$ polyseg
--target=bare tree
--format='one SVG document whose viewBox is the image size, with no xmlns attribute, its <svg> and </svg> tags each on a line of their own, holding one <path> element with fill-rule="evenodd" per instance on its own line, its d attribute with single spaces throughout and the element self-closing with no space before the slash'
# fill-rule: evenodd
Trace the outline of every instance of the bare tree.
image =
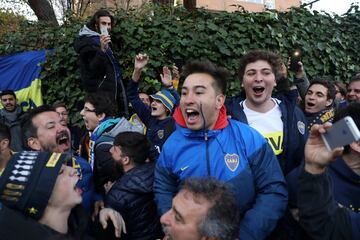
<svg viewBox="0 0 360 240">
<path fill-rule="evenodd" d="M 55 25 L 58 25 L 57 19 L 54 11 L 53 7 L 48 0 L 28 0 L 27 3 L 34 12 L 37 17 L 39 21 L 42 21 L 51 23 Z"/>
<path fill-rule="evenodd" d="M 90 4 L 94 2 L 94 0 L 68 0 L 68 1 L 70 4 L 70 9 L 75 15 L 81 17 L 79 16 L 84 16 L 85 12 L 87 11 Z"/>
<path fill-rule="evenodd" d="M 130 7 L 130 2 L 131 4 L 132 0 L 117 0 L 114 2 L 116 10 L 123 9 L 126 11 L 128 11 Z"/>
<path fill-rule="evenodd" d="M 185 8 L 189 10 L 193 10 L 196 9 L 196 0 L 184 0 L 183 3 Z"/>
</svg>

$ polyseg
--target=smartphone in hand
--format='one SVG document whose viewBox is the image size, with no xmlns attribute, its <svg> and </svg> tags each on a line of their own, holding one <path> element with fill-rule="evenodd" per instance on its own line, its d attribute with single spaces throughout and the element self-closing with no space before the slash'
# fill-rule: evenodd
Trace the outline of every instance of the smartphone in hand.
<svg viewBox="0 0 360 240">
<path fill-rule="evenodd" d="M 179 56 L 175 56 L 177 57 L 174 57 L 174 63 L 177 68 L 178 68 L 178 69 L 180 73 L 184 64 L 184 60 Z"/>
<path fill-rule="evenodd" d="M 333 124 L 331 128 L 327 130 L 327 132 L 321 135 L 324 142 L 328 150 L 332 150 L 335 148 L 344 146 L 360 140 L 360 132 L 358 128 L 353 120 L 350 116 L 347 116 Z"/>
<path fill-rule="evenodd" d="M 290 61 L 289 70 L 294 72 L 298 72 L 300 67 L 301 66 L 297 63 L 300 61 L 301 61 L 301 57 L 302 55 L 301 50 L 297 49 L 293 51 L 290 54 Z"/>
<path fill-rule="evenodd" d="M 101 35 L 108 36 L 109 35 L 107 27 L 103 25 L 100 25 L 100 29 Z"/>
</svg>

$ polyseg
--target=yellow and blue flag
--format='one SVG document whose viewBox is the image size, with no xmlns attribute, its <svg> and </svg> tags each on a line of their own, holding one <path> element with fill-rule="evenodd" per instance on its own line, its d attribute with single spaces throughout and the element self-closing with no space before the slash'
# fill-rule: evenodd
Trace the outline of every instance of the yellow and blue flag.
<svg viewBox="0 0 360 240">
<path fill-rule="evenodd" d="M 41 89 L 41 82 L 39 78 L 40 74 L 41 68 L 40 64 L 45 62 L 46 50 L 42 50 L 40 51 L 33 51 L 25 52 L 7 56 L 0 57 L 0 90 L 13 90 L 17 97 L 17 103 L 25 110 L 39 106 L 43 104 Z"/>
</svg>

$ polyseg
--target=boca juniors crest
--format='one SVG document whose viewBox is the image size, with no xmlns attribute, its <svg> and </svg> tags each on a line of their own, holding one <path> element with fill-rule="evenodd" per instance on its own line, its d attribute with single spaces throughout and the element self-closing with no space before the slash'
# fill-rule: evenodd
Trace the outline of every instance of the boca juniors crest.
<svg viewBox="0 0 360 240">
<path fill-rule="evenodd" d="M 159 139 L 162 139 L 164 136 L 164 130 L 158 130 L 157 134 Z"/>
<path fill-rule="evenodd" d="M 226 154 L 224 158 L 225 163 L 228 168 L 233 172 L 235 172 L 238 167 L 240 162 L 240 158 L 239 155 L 235 154 Z"/>
</svg>

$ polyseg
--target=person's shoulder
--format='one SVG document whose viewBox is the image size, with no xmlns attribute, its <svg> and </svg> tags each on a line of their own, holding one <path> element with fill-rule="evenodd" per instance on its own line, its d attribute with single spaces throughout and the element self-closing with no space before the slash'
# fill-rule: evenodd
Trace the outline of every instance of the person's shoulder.
<svg viewBox="0 0 360 240">
<path fill-rule="evenodd" d="M 174 123 L 175 125 L 175 129 L 166 140 L 162 147 L 162 151 L 161 152 L 165 151 L 166 152 L 170 151 L 173 152 L 178 150 L 181 149 L 181 148 L 185 142 L 188 143 L 192 141 L 192 138 L 187 138 L 185 135 L 184 130 L 185 132 L 189 132 L 192 131 L 186 128 L 183 128 L 180 126 Z"/>
<path fill-rule="evenodd" d="M 11 209 L 3 205 L 2 204 L 0 211 L 0 225 L 1 239 L 29 239 L 29 235 L 33 239 L 37 239 L 41 240 L 50 239 L 51 236 L 60 235 L 59 233 L 45 225 L 43 225 L 31 218 L 25 217 L 23 214 L 16 210 Z"/>
<path fill-rule="evenodd" d="M 236 96 L 228 97 L 226 97 L 225 104 L 225 106 L 227 110 L 227 112 L 231 112 L 234 107 L 236 108 L 239 104 L 239 103 L 245 99 L 244 96 L 240 95 Z"/>
<path fill-rule="evenodd" d="M 94 37 L 88 36 L 79 36 L 81 37 L 77 37 L 74 41 L 73 46 L 76 52 L 79 52 L 85 49 L 94 48 L 92 47 L 98 45 L 99 44 L 95 41 Z"/>
<path fill-rule="evenodd" d="M 149 175 L 153 174 L 154 166 L 155 168 L 155 163 L 153 162 L 149 162 L 147 163 L 141 164 L 135 167 L 130 171 L 126 174 L 123 176 L 128 175 L 130 177 L 137 176 L 144 177 L 148 177 L 145 175 Z"/>
<path fill-rule="evenodd" d="M 258 131 L 246 124 L 238 121 L 237 120 L 229 119 L 229 125 L 226 127 L 232 130 L 236 137 L 236 140 L 241 140 L 245 142 L 250 142 L 248 141 L 255 142 L 262 144 L 267 141 L 264 138 Z"/>
<path fill-rule="evenodd" d="M 154 179 L 154 164 L 152 163 L 146 163 L 142 165 L 140 165 L 132 169 L 128 172 L 124 174 L 121 178 L 116 181 L 112 187 L 113 193 L 117 193 L 116 192 L 125 190 L 127 192 L 144 192 L 142 193 L 150 192 L 152 191 L 152 187 Z"/>
<path fill-rule="evenodd" d="M 244 123 L 233 119 L 228 119 L 229 123 L 230 124 L 226 127 L 230 127 L 237 130 L 245 133 L 246 132 L 250 134 L 256 134 L 258 133 L 255 129 Z"/>
<path fill-rule="evenodd" d="M 169 141 L 176 141 L 180 139 L 184 139 L 185 137 L 185 133 L 188 132 L 190 133 L 191 131 L 190 129 L 184 128 L 174 122 L 175 129 L 169 137 L 166 142 Z"/>
</svg>

